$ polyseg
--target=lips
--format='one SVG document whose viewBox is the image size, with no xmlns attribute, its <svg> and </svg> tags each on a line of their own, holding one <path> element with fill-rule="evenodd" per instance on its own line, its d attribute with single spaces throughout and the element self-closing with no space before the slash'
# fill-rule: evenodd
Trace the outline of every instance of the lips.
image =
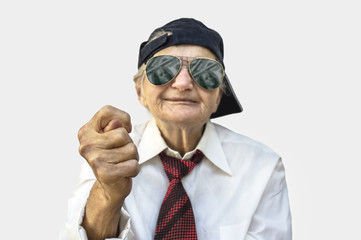
<svg viewBox="0 0 361 240">
<path fill-rule="evenodd" d="M 165 98 L 166 101 L 174 102 L 185 103 L 196 103 L 198 102 L 193 99 L 189 98 Z"/>
</svg>

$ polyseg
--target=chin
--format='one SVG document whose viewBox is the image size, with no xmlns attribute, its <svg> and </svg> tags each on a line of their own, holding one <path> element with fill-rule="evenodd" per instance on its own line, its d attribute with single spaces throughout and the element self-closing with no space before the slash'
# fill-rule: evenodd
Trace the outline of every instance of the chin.
<svg viewBox="0 0 361 240">
<path fill-rule="evenodd" d="M 185 113 L 176 113 L 168 116 L 168 121 L 171 122 L 178 123 L 189 124 L 193 125 L 194 124 L 204 123 L 210 118 L 199 114 L 199 112 L 196 114 L 187 113 L 183 112 Z"/>
</svg>

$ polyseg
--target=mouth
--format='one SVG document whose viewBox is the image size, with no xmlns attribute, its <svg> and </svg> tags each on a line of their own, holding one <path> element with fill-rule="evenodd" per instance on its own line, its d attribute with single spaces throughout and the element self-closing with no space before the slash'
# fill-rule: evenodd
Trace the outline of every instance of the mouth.
<svg viewBox="0 0 361 240">
<path fill-rule="evenodd" d="M 177 103 L 192 104 L 196 103 L 198 102 L 194 100 L 189 98 L 167 98 L 164 100 L 171 102 Z"/>
</svg>

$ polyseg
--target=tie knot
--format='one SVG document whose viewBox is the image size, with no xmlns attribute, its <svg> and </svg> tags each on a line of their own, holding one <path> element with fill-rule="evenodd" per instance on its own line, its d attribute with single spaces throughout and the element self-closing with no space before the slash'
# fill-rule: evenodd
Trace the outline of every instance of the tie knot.
<svg viewBox="0 0 361 240">
<path fill-rule="evenodd" d="M 166 173 L 170 181 L 176 178 L 180 180 L 190 172 L 191 172 L 196 165 L 197 164 L 202 160 L 204 156 L 202 152 L 200 150 L 196 150 L 196 152 L 195 152 L 190 160 L 184 160 L 169 156 L 166 155 L 165 151 L 161 152 L 159 155 Z"/>
</svg>

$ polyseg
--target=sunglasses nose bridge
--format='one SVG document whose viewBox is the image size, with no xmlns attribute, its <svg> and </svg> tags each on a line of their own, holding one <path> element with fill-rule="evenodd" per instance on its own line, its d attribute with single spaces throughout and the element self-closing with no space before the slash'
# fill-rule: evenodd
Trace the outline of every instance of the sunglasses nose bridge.
<svg viewBox="0 0 361 240">
<path fill-rule="evenodd" d="M 188 89 L 192 89 L 193 87 L 193 79 L 190 73 L 189 68 L 188 61 L 186 61 L 182 60 L 182 64 L 178 73 L 175 77 L 172 84 L 172 87 L 181 89 L 183 90 Z"/>
</svg>

